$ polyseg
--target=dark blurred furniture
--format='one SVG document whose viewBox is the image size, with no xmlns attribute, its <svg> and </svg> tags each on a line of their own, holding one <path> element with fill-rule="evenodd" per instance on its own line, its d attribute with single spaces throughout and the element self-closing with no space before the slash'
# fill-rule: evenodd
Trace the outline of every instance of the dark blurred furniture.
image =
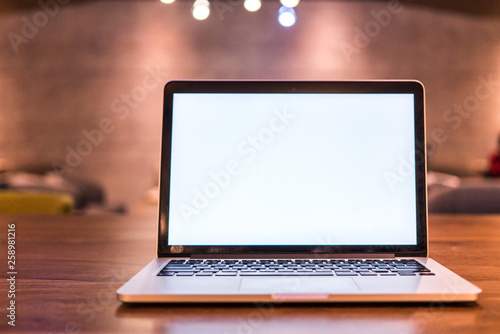
<svg viewBox="0 0 500 334">
<path fill-rule="evenodd" d="M 471 177 L 467 178 L 460 178 L 458 183 L 454 184 L 429 184 L 429 213 L 473 214 L 495 214 L 500 213 L 500 178 L 484 177 Z"/>
<path fill-rule="evenodd" d="M 69 195 L 64 193 L 36 191 L 4 191 L 0 191 L 0 213 L 15 214 L 68 214 L 73 212 L 74 208 L 74 199 Z"/>
<path fill-rule="evenodd" d="M 45 213 L 51 214 L 70 213 L 74 210 L 81 211 L 93 206 L 104 204 L 105 198 L 102 187 L 90 181 L 73 177 L 64 176 L 62 177 L 50 172 L 41 174 L 11 171 L 0 173 L 0 213 L 24 213 L 28 214 Z"/>
</svg>

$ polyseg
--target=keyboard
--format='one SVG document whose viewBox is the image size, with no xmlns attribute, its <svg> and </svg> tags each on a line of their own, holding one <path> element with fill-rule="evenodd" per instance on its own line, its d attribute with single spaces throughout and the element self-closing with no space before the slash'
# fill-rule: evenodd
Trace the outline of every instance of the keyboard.
<svg viewBox="0 0 500 334">
<path fill-rule="evenodd" d="M 240 260 L 193 259 L 189 260 L 171 260 L 159 271 L 158 276 L 418 276 L 430 276 L 436 275 L 419 262 L 413 259 L 395 259 L 391 260 L 381 259 L 298 259 Z"/>
</svg>

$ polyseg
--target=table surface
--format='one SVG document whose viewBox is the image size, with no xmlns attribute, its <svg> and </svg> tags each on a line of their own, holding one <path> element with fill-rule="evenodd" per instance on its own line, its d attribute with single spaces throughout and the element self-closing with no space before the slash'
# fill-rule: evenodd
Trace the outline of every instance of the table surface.
<svg viewBox="0 0 500 334">
<path fill-rule="evenodd" d="M 115 299 L 115 290 L 155 257 L 156 216 L 153 211 L 129 216 L 99 215 L 77 216 L 0 216 L 0 242 L 2 265 L 0 288 L 0 332 L 104 333 L 144 333 L 148 332 L 179 333 L 331 333 L 500 333 L 500 216 L 431 216 L 429 220 L 431 257 L 483 289 L 483 294 L 478 302 L 452 305 L 438 303 L 406 304 L 255 305 L 251 304 L 237 305 L 226 304 L 204 305 L 147 305 L 137 306 L 123 305 Z M 8 224 L 16 224 L 16 328 L 7 325 L 6 308 L 10 300 L 7 296 L 8 285 L 4 278 L 7 272 L 7 236 Z"/>
</svg>

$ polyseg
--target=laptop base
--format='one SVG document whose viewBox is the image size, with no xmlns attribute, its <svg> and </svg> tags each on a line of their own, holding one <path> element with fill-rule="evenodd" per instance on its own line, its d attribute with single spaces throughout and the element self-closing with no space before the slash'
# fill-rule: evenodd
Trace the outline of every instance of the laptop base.
<svg viewBox="0 0 500 334">
<path fill-rule="evenodd" d="M 219 277 L 163 277 L 157 275 L 170 258 L 154 259 L 140 272 L 117 291 L 119 301 L 127 303 L 217 303 L 221 302 L 238 303 L 277 303 L 374 302 L 472 302 L 478 300 L 481 290 L 430 258 L 414 258 L 437 275 L 433 276 L 355 277 L 322 276 L 318 277 L 304 276 L 259 276 L 249 277 L 245 276 Z"/>
</svg>

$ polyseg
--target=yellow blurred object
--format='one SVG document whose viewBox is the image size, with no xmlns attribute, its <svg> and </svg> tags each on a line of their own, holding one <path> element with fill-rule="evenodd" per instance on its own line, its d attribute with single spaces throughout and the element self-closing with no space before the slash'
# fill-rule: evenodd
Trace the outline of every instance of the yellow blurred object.
<svg viewBox="0 0 500 334">
<path fill-rule="evenodd" d="M 0 191 L 0 213 L 19 214 L 68 214 L 72 212 L 74 207 L 74 201 L 72 196 L 63 193 L 51 192 L 27 191 L 9 191 Z"/>
</svg>

